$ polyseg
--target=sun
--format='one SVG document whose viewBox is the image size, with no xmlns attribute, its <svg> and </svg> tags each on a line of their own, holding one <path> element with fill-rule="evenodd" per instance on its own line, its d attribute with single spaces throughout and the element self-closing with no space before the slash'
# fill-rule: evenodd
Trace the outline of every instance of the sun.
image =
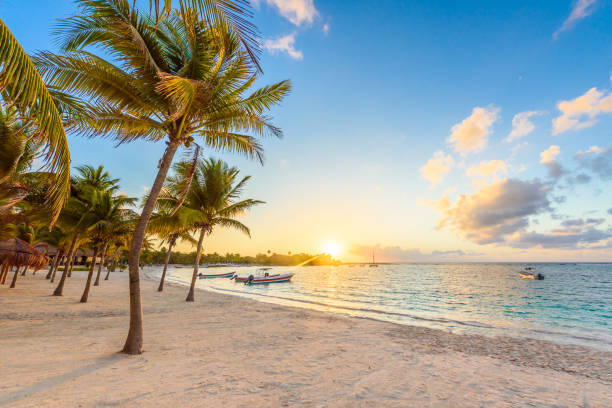
<svg viewBox="0 0 612 408">
<path fill-rule="evenodd" d="M 341 253 L 341 248 L 339 244 L 337 242 L 333 241 L 326 241 L 322 247 L 323 252 L 334 257 L 335 257 Z"/>
</svg>

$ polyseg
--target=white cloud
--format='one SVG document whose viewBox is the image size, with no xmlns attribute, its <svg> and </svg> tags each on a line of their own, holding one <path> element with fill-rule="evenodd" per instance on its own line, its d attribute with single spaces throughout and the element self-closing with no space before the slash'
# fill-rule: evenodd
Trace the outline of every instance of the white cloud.
<svg viewBox="0 0 612 408">
<path fill-rule="evenodd" d="M 561 101 L 556 105 L 562 114 L 553 120 L 553 136 L 566 131 L 583 129 L 592 126 L 597 123 L 597 116 L 603 113 L 612 113 L 612 92 L 599 91 L 595 86 L 584 94 L 572 100 Z"/>
<path fill-rule="evenodd" d="M 450 154 L 446 155 L 441 150 L 434 153 L 433 157 L 429 159 L 427 163 L 420 168 L 420 171 L 423 177 L 428 180 L 431 184 L 430 188 L 441 182 L 444 177 L 450 170 L 454 164 L 454 160 Z"/>
<path fill-rule="evenodd" d="M 460 194 L 453 204 L 448 197 L 426 204 L 441 211 L 442 216 L 438 223 L 438 228 L 448 227 L 455 232 L 462 238 L 481 244 L 504 242 L 507 236 L 527 227 L 529 217 L 551 209 L 548 197 L 548 188 L 543 184 L 537 181 L 530 182 L 513 179 L 503 179 L 493 184 L 486 186 L 470 195 Z"/>
<path fill-rule="evenodd" d="M 474 187 L 481 187 L 489 183 L 498 181 L 500 173 L 507 174 L 507 169 L 506 164 L 501 160 L 492 160 L 490 161 L 483 161 L 477 166 L 472 166 L 467 170 L 466 175 L 474 180 Z"/>
<path fill-rule="evenodd" d="M 551 145 L 548 149 L 540 153 L 540 157 L 541 157 L 540 163 L 545 164 L 555 161 L 556 156 L 558 156 L 560 152 L 560 150 L 559 146 L 555 145 Z"/>
<path fill-rule="evenodd" d="M 513 118 L 512 123 L 513 127 L 511 132 L 505 140 L 507 142 L 511 142 L 515 140 L 525 136 L 529 134 L 535 130 L 535 125 L 529 120 L 533 116 L 544 114 L 540 111 L 527 111 L 516 114 Z"/>
<path fill-rule="evenodd" d="M 569 16 L 563 23 L 561 27 L 553 34 L 553 38 L 557 39 L 560 33 L 567 30 L 573 26 L 576 22 L 585 18 L 590 15 L 594 11 L 594 7 L 592 7 L 598 0 L 576 0 Z"/>
<path fill-rule="evenodd" d="M 313 0 L 253 0 L 255 5 L 259 6 L 260 2 L 262 1 L 273 7 L 277 8 L 280 14 L 296 26 L 300 26 L 304 23 L 312 23 L 319 12 L 315 8 Z"/>
<path fill-rule="evenodd" d="M 291 58 L 298 60 L 303 60 L 303 53 L 300 51 L 295 49 L 295 37 L 296 33 L 293 33 L 276 39 L 269 39 L 264 41 L 264 48 L 268 50 L 272 54 L 279 52 L 284 52 L 288 54 Z"/>
<path fill-rule="evenodd" d="M 322 28 L 322 32 L 326 35 L 328 35 L 330 28 L 329 23 L 325 23 Z"/>
<path fill-rule="evenodd" d="M 472 114 L 461 122 L 454 125 L 451 129 L 451 135 L 447 140 L 453 147 L 455 151 L 464 155 L 468 153 L 481 151 L 486 145 L 493 123 L 498 120 L 500 109 L 492 106 L 487 108 L 477 107 L 473 109 Z"/>
</svg>

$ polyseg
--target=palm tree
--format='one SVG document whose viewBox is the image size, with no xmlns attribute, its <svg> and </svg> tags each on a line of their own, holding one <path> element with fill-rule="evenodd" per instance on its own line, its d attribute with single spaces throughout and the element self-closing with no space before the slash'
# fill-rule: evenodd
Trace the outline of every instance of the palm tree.
<svg viewBox="0 0 612 408">
<path fill-rule="evenodd" d="M 103 190 L 94 189 L 90 190 L 91 196 L 87 201 L 91 203 L 90 210 L 84 215 L 83 224 L 88 226 L 87 231 L 93 250 L 93 255 L 85 287 L 80 302 L 83 303 L 87 302 L 92 279 L 100 249 L 102 248 L 102 254 L 101 265 L 104 261 L 104 258 L 106 254 L 107 244 L 114 234 L 121 229 L 128 228 L 131 221 L 132 212 L 125 207 L 134 203 L 134 199 L 123 196 L 116 196 L 109 190 Z M 101 269 L 100 267 L 96 280 L 99 284 Z"/>
<path fill-rule="evenodd" d="M 129 249 L 129 240 L 131 235 L 131 231 L 127 233 L 119 235 L 117 233 L 114 237 L 112 245 L 113 262 L 110 268 L 107 268 L 107 273 L 104 280 L 109 280 L 110 275 L 111 271 L 115 272 L 114 271 L 115 266 L 119 259 L 119 258 L 123 252 Z"/>
<path fill-rule="evenodd" d="M 138 216 L 132 210 L 125 208 L 128 205 L 133 205 L 136 199 L 119 195 L 114 197 L 106 193 L 105 198 L 110 197 L 110 200 L 105 200 L 103 208 L 104 221 L 98 223 L 97 227 L 98 233 L 102 236 L 104 243 L 101 255 L 101 261 L 99 265 L 94 286 L 100 285 L 100 277 L 102 268 L 105 264 L 107 251 L 109 245 L 120 237 L 124 237 L 132 232 L 134 222 Z"/>
<path fill-rule="evenodd" d="M 250 176 L 238 179 L 239 171 L 220 160 L 208 159 L 198 163 L 185 200 L 179 211 L 180 216 L 191 226 L 199 231 L 199 236 L 193 273 L 189 292 L 186 301 L 194 301 L 195 287 L 204 238 L 206 234 L 210 235 L 216 226 L 234 228 L 250 236 L 250 230 L 235 218 L 250 208 L 264 202 L 251 199 L 237 201 Z M 176 165 L 176 176 L 170 179 L 167 189 L 171 194 L 162 194 L 160 201 L 162 205 L 171 206 L 176 199 L 177 193 L 183 190 L 188 178 L 191 166 L 190 162 L 181 162 Z"/>
<path fill-rule="evenodd" d="M 189 242 L 195 246 L 196 242 L 191 235 L 192 226 L 187 223 L 185 219 L 181 216 L 180 212 L 175 212 L 173 208 L 170 211 L 162 209 L 162 212 L 154 213 L 148 225 L 148 230 L 162 240 L 162 245 L 167 243 L 167 250 L 163 270 L 158 288 L 159 293 L 163 290 L 166 274 L 172 250 L 178 241 Z M 170 202 L 173 206 L 182 199 L 178 197 L 174 197 Z M 171 193 L 167 191 L 166 194 L 170 195 Z"/>
<path fill-rule="evenodd" d="M 58 108 L 60 98 L 67 102 L 69 99 L 62 98 L 60 93 L 56 93 L 56 100 L 45 84 L 35 66 L 3 21 L 0 19 L 0 89 L 1 99 L 8 105 L 9 109 L 15 109 L 19 121 L 31 123 L 36 129 L 36 139 L 45 145 L 48 154 L 43 157 L 50 171 L 57 174 L 50 180 L 52 187 L 49 191 L 49 200 L 52 211 L 51 225 L 53 225 L 68 195 L 70 184 L 70 157 L 67 139 L 62 121 L 61 112 Z M 0 131 L 0 155 L 4 156 L 8 147 L 16 148 L 15 144 L 7 144 L 8 135 Z M 12 141 L 17 141 L 13 136 Z"/>
<path fill-rule="evenodd" d="M 108 173 L 103 170 L 102 165 L 98 169 L 94 169 L 90 166 L 82 166 L 77 168 L 78 176 L 73 179 L 71 183 L 71 196 L 60 214 L 59 221 L 66 231 L 70 233 L 72 239 L 67 256 L 68 263 L 64 267 L 60 280 L 53 294 L 56 296 L 62 296 L 66 278 L 70 275 L 76 251 L 79 245 L 87 240 L 87 231 L 96 220 L 89 215 L 95 204 L 96 193 L 107 191 L 111 193 L 118 189 L 117 183 L 118 179 L 112 179 Z"/>
<path fill-rule="evenodd" d="M 227 17 L 223 10 L 233 10 L 234 15 L 241 15 L 239 0 L 180 0 L 180 9 L 168 13 L 161 22 L 132 8 L 127 0 L 78 1 L 81 7 L 79 15 L 60 21 L 58 33 L 64 55 L 41 52 L 35 58 L 36 65 L 48 83 L 88 102 L 94 120 L 74 122 L 74 128 L 83 135 L 112 137 L 123 143 L 136 140 L 165 141 L 166 147 L 158 166 L 158 172 L 135 228 L 129 255 L 130 291 L 130 327 L 123 351 L 134 355 L 142 352 L 143 335 L 139 269 L 139 260 L 147 225 L 177 149 L 181 146 L 190 147 L 197 136 L 205 144 L 215 149 L 237 152 L 262 160 L 262 148 L 254 136 L 269 135 L 280 137 L 282 133 L 265 114 L 274 105 L 280 102 L 290 90 L 290 82 L 284 81 L 259 89 L 245 96 L 257 78 L 259 71 L 253 68 L 252 59 L 242 45 L 245 37 L 236 34 L 236 19 Z M 112 56 L 117 65 L 95 53 Z"/>
<path fill-rule="evenodd" d="M 96 168 L 90 165 L 85 165 L 77 167 L 79 175 L 79 182 L 78 186 L 80 190 L 91 189 L 102 191 L 116 192 L 119 188 L 119 179 L 113 179 L 108 172 L 104 170 L 104 166 L 100 165 Z"/>
<path fill-rule="evenodd" d="M 70 236 L 61 226 L 56 224 L 56 225 L 44 238 L 44 242 L 56 248 L 56 253 L 52 263 L 46 276 L 46 279 L 50 279 L 50 282 L 54 282 L 54 278 L 57 270 L 67 252 L 67 248 L 70 243 Z"/>
</svg>

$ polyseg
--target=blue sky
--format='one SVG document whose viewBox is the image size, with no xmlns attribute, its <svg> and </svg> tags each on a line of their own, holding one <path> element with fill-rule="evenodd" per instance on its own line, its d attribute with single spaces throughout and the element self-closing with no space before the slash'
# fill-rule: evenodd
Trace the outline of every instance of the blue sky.
<svg viewBox="0 0 612 408">
<path fill-rule="evenodd" d="M 385 1 L 256 0 L 255 19 L 264 41 L 262 84 L 290 78 L 294 86 L 292 94 L 272 114 L 285 133 L 285 139 L 265 141 L 267 162 L 264 167 L 234 155 L 219 155 L 253 177 L 247 195 L 268 202 L 250 213 L 244 220 L 253 230 L 252 240 L 224 230 L 209 239 L 207 251 L 253 253 L 269 250 L 318 252 L 329 241 L 342 247 L 341 259 L 364 260 L 376 245 L 380 260 L 417 261 L 475 259 L 609 260 L 611 203 L 606 194 L 612 175 L 609 129 L 612 122 L 611 82 L 612 58 L 610 51 L 612 5 L 603 0 L 568 1 Z M 88 140 L 70 137 L 73 164 L 102 164 L 122 180 L 122 191 L 138 196 L 151 184 L 163 146 L 140 143 L 115 148 L 110 140 Z M 56 19 L 77 11 L 72 1 L 5 0 L 0 1 L 0 15 L 27 51 L 55 48 L 49 33 Z M 519 138 L 505 142 L 514 127 Z"/>
</svg>

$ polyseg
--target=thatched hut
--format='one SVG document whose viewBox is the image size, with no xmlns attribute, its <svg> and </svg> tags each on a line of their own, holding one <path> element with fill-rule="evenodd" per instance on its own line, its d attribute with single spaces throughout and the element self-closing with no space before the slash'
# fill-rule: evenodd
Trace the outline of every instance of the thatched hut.
<svg viewBox="0 0 612 408">
<path fill-rule="evenodd" d="M 48 264 L 48 259 L 44 254 L 31 246 L 27 243 L 17 238 L 8 239 L 0 241 L 0 283 L 4 283 L 11 267 L 15 267 L 15 274 L 11 283 L 11 288 L 15 287 L 19 268 L 32 268 L 36 270 L 43 268 Z"/>
</svg>

